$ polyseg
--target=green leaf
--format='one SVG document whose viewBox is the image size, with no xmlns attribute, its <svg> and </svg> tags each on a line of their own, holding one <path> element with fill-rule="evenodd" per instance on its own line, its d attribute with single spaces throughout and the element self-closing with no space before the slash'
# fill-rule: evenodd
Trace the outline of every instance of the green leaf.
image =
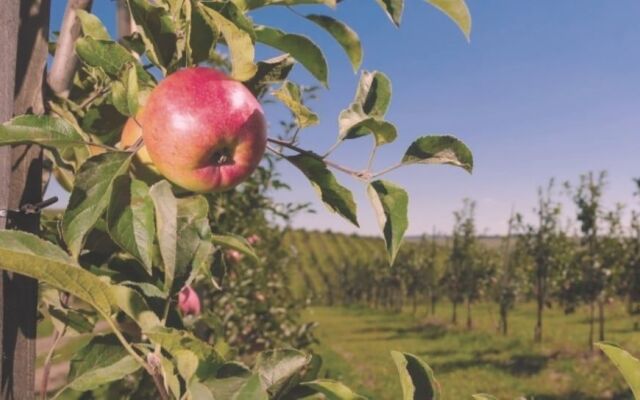
<svg viewBox="0 0 640 400">
<path fill-rule="evenodd" d="M 195 64 L 208 60 L 210 52 L 214 49 L 215 43 L 217 42 L 220 33 L 216 25 L 209 23 L 206 16 L 202 15 L 202 12 L 199 7 L 193 7 L 191 14 L 191 22 L 189 38 L 189 43 L 191 50 L 192 63 Z"/>
<path fill-rule="evenodd" d="M 127 75 L 127 106 L 131 116 L 135 116 L 137 114 L 139 107 L 139 87 L 137 75 L 134 64 L 128 68 Z"/>
<path fill-rule="evenodd" d="M 262 96 L 268 89 L 270 85 L 277 83 L 283 82 L 287 77 L 296 62 L 292 57 L 287 54 L 284 54 L 268 60 L 258 62 L 256 74 L 249 80 L 244 83 L 256 97 Z"/>
<path fill-rule="evenodd" d="M 415 355 L 408 353 L 403 353 L 395 351 L 391 351 L 391 355 L 397 367 L 403 392 L 403 400 L 413 400 L 417 399 L 424 400 L 436 400 L 440 399 L 440 386 L 435 378 L 432 370 L 425 362 Z"/>
<path fill-rule="evenodd" d="M 263 385 L 271 395 L 275 397 L 283 388 L 290 387 L 292 383 L 296 383 L 295 380 L 300 377 L 300 373 L 310 362 L 311 356 L 294 349 L 276 349 L 274 350 L 268 350 L 260 353 L 256 361 L 254 371 L 258 374 Z"/>
<path fill-rule="evenodd" d="M 187 350 L 192 352 L 202 361 L 210 362 L 214 361 L 222 364 L 223 360 L 214 347 L 196 337 L 187 331 L 172 328 L 158 327 L 144 333 L 152 342 L 159 345 L 171 354 L 175 354 L 180 351 Z"/>
<path fill-rule="evenodd" d="M 123 46 L 113 41 L 96 40 L 90 37 L 83 37 L 76 40 L 76 52 L 80 59 L 86 64 L 92 67 L 101 68 L 105 72 L 112 77 L 117 78 L 121 72 L 122 66 L 128 63 L 135 63 L 138 79 L 142 82 L 152 82 L 153 80 L 149 74 L 145 71 L 134 56 Z"/>
<path fill-rule="evenodd" d="M 378 223 L 383 232 L 390 263 L 393 264 L 398 251 L 402 243 L 404 235 L 408 226 L 408 220 L 407 216 L 408 208 L 408 196 L 405 190 L 389 181 L 377 180 L 370 183 L 367 188 L 367 193 L 371 201 L 378 220 Z"/>
<path fill-rule="evenodd" d="M 268 400 L 269 396 L 262 386 L 259 375 L 255 374 L 245 381 L 235 393 L 231 399 L 232 400 L 242 400 L 247 399 L 264 400 Z M 226 397 L 220 397 L 223 398 L 228 398 Z"/>
<path fill-rule="evenodd" d="M 273 92 L 273 95 L 289 108 L 294 115 L 296 119 L 298 126 L 302 129 L 319 123 L 319 119 L 318 116 L 302 103 L 301 95 L 299 87 L 294 82 L 287 81 L 277 90 Z"/>
<path fill-rule="evenodd" d="M 175 274 L 177 254 L 177 200 L 173 194 L 170 183 L 166 180 L 162 180 L 152 186 L 149 193 L 154 204 L 156 215 L 156 227 L 159 246 L 164 268 L 165 278 L 165 290 L 169 290 L 172 286 Z"/>
<path fill-rule="evenodd" d="M 425 0 L 430 4 L 437 8 L 453 20 L 463 33 L 469 41 L 472 25 L 471 16 L 468 8 L 464 0 Z"/>
<path fill-rule="evenodd" d="M 110 36 L 106 29 L 98 17 L 86 11 L 76 7 L 75 11 L 77 16 L 80 21 L 82 27 L 83 35 L 91 37 L 97 40 L 111 40 Z"/>
<path fill-rule="evenodd" d="M 146 48 L 146 53 L 150 61 L 164 71 L 171 65 L 172 61 L 178 58 L 176 45 L 177 41 L 176 29 L 171 15 L 164 7 L 154 5 L 149 0 L 129 0 L 131 14 L 139 29 Z"/>
<path fill-rule="evenodd" d="M 360 79 L 354 100 L 353 102 L 362 106 L 362 110 L 367 116 L 378 117 L 384 117 L 388 109 L 391 100 L 392 88 L 391 81 L 384 73 L 377 71 L 363 71 Z"/>
<path fill-rule="evenodd" d="M 271 5 L 292 6 L 306 4 L 314 4 L 325 5 L 332 8 L 336 8 L 336 0 L 231 0 L 242 9 L 249 10 Z"/>
<path fill-rule="evenodd" d="M 192 399 L 203 400 L 215 400 L 209 388 L 205 385 L 199 382 L 195 381 L 190 384 L 189 389 L 190 394 Z"/>
<path fill-rule="evenodd" d="M 327 400 L 365 400 L 366 398 L 354 392 L 345 385 L 340 382 L 327 379 L 318 379 L 316 380 L 302 383 L 302 385 L 307 386 L 319 393 L 323 394 Z"/>
<path fill-rule="evenodd" d="M 179 350 L 174 353 L 177 368 L 180 375 L 185 381 L 185 382 L 189 383 L 196 372 L 199 362 L 197 357 L 192 351 L 188 350 Z"/>
<path fill-rule="evenodd" d="M 631 389 L 635 399 L 640 398 L 640 360 L 639 360 L 623 349 L 613 343 L 601 342 L 595 344 L 599 349 L 603 351 L 614 364 L 622 374 L 625 380 Z"/>
<path fill-rule="evenodd" d="M 210 8 L 219 13 L 234 24 L 239 28 L 248 33 L 253 41 L 255 40 L 255 34 L 253 21 L 232 1 L 230 2 L 219 3 L 213 2 L 203 2 L 202 5 Z"/>
<path fill-rule="evenodd" d="M 358 138 L 373 133 L 377 146 L 394 141 L 397 136 L 397 131 L 394 125 L 382 119 L 386 113 L 390 103 L 392 90 L 389 78 L 381 72 L 375 71 L 371 72 L 363 71 L 359 83 L 354 100 L 351 105 L 340 113 L 339 120 L 339 140 Z"/>
<path fill-rule="evenodd" d="M 379 5 L 381 6 L 393 23 L 397 26 L 399 26 L 401 21 L 404 5 L 404 0 L 376 0 Z"/>
<path fill-rule="evenodd" d="M 37 144 L 50 150 L 61 160 L 65 160 L 69 162 L 73 162 L 86 159 L 89 155 L 89 151 L 82 135 L 70 124 L 63 119 L 47 116 L 24 115 L 13 118 L 0 126 L 0 146 L 6 145 L 27 144 Z"/>
<path fill-rule="evenodd" d="M 115 180 L 110 203 L 107 212 L 107 223 L 109 235 L 117 244 L 134 257 L 142 264 L 150 276 L 152 272 L 153 247 L 155 236 L 154 205 L 149 193 L 149 188 L 143 181 L 132 179 L 126 174 Z"/>
<path fill-rule="evenodd" d="M 49 306 L 47 311 L 52 319 L 58 321 L 73 330 L 79 333 L 88 333 L 92 331 L 95 325 L 90 321 L 81 313 L 72 309 L 54 308 L 53 306 Z"/>
<path fill-rule="evenodd" d="M 318 194 L 329 210 L 337 213 L 358 227 L 357 214 L 357 207 L 352 194 L 348 189 L 338 183 L 335 177 L 322 160 L 311 155 L 303 154 L 287 157 L 285 158 L 299 169 L 307 177 Z"/>
<path fill-rule="evenodd" d="M 119 308 L 134 321 L 139 325 L 143 332 L 152 330 L 162 325 L 157 315 L 152 311 L 150 309 L 143 297 L 137 292 L 135 290 L 123 285 L 112 285 L 110 289 L 112 296 L 115 300 L 115 305 Z"/>
<path fill-rule="evenodd" d="M 177 236 L 179 239 L 176 244 L 176 256 L 175 279 L 184 279 L 190 274 L 190 267 L 196 271 L 202 268 L 209 268 L 207 264 L 210 260 L 214 251 L 211 241 L 211 233 L 210 224 L 208 218 L 209 206 L 205 197 L 201 195 L 197 195 L 178 199 L 177 208 Z"/>
<path fill-rule="evenodd" d="M 472 398 L 475 400 L 497 400 L 497 398 L 491 395 L 482 393 L 480 394 L 476 394 L 472 395 Z"/>
<path fill-rule="evenodd" d="M 257 68 L 254 62 L 254 54 L 255 50 L 250 34 L 240 28 L 216 11 L 199 3 L 198 4 L 199 8 L 206 20 L 221 32 L 230 51 L 232 67 L 232 77 L 240 81 L 245 81 L 250 79 L 256 73 Z"/>
<path fill-rule="evenodd" d="M 121 379 L 127 375 L 135 372 L 141 367 L 127 352 L 122 346 L 114 335 L 96 336 L 72 358 L 68 379 L 70 387 L 77 391 L 85 391 L 94 389 L 104 384 Z"/>
<path fill-rule="evenodd" d="M 351 126 L 343 133 L 341 131 L 340 140 L 347 139 L 355 139 L 372 133 L 377 147 L 394 141 L 397 137 L 397 130 L 395 126 L 389 122 L 370 117 L 363 119 Z M 347 117 L 341 113 L 340 117 Z"/>
<path fill-rule="evenodd" d="M 242 236 L 227 234 L 229 235 L 212 235 L 212 240 L 214 244 L 235 250 L 251 258 L 256 261 L 258 261 L 258 258 L 254 250 L 250 244 Z"/>
<path fill-rule="evenodd" d="M 362 49 L 360 40 L 356 32 L 344 23 L 326 15 L 320 15 L 312 14 L 305 17 L 325 29 L 328 33 L 332 35 L 335 39 L 345 51 L 352 65 L 354 72 L 358 70 L 362 62 Z"/>
<path fill-rule="evenodd" d="M 104 213 L 110 201 L 115 180 L 119 177 L 127 173 L 132 154 L 127 152 L 109 152 L 89 158 L 79 169 L 67 208 L 64 214 L 62 222 L 62 228 L 64 239 L 72 255 L 78 257 L 83 245 L 85 237 Z"/>
<path fill-rule="evenodd" d="M 460 167 L 471 173 L 473 168 L 473 157 L 469 148 L 461 140 L 449 135 L 433 135 L 431 136 L 423 136 L 417 139 L 410 145 L 401 161 L 404 164 L 413 164 L 417 163 L 426 164 L 447 164 Z"/>
<path fill-rule="evenodd" d="M 19 231 L 0 230 L 0 268 L 34 278 L 60 290 L 67 292 L 90 305 L 103 315 L 108 316 L 115 301 L 112 296 L 109 285 L 98 277 L 80 267 L 72 258 L 56 245 L 41 239 L 34 235 Z"/>
<path fill-rule="evenodd" d="M 264 26 L 260 26 L 255 29 L 257 41 L 275 48 L 289 54 L 298 61 L 317 79 L 326 87 L 328 84 L 328 68 L 326 60 L 321 50 L 316 44 L 306 37 L 301 35 L 286 33 L 274 28 Z"/>
</svg>

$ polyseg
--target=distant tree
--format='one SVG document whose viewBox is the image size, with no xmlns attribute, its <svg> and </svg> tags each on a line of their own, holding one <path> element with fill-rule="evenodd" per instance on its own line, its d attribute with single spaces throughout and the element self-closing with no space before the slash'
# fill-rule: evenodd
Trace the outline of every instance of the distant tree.
<svg viewBox="0 0 640 400">
<path fill-rule="evenodd" d="M 523 271 L 526 261 L 526 253 L 525 244 L 521 238 L 514 236 L 514 232 L 521 223 L 522 216 L 518 214 L 512 215 L 509 220 L 507 234 L 502 243 L 501 249 L 502 255 L 502 267 L 497 269 L 493 281 L 493 298 L 499 307 L 499 330 L 505 337 L 508 333 L 508 314 L 513 308 L 523 284 Z"/>
<path fill-rule="evenodd" d="M 452 323 L 457 325 L 457 307 L 460 302 L 467 301 L 468 316 L 467 321 L 468 327 L 471 327 L 470 307 L 473 295 L 473 273 L 476 254 L 476 237 L 474 216 L 476 203 L 469 199 L 464 199 L 462 208 L 454 213 L 455 222 L 452 237 L 452 246 L 449 258 L 448 267 L 443 279 L 447 289 L 448 295 L 452 303 Z"/>
<path fill-rule="evenodd" d="M 546 189 L 538 188 L 538 206 L 535 210 L 538 218 L 537 224 L 525 225 L 523 238 L 526 244 L 527 252 L 532 260 L 530 273 L 532 278 L 533 288 L 537 306 L 536 323 L 534 330 L 534 341 L 541 342 L 543 330 L 543 312 L 551 293 L 550 288 L 551 278 L 557 271 L 559 264 L 557 256 L 558 244 L 558 239 L 562 234 L 559 230 L 559 218 L 561 210 L 559 203 L 553 199 L 554 180 L 551 179 Z"/>
<path fill-rule="evenodd" d="M 580 224 L 581 238 L 580 242 L 581 248 L 578 254 L 581 275 L 580 284 L 580 295 L 584 302 L 589 305 L 589 316 L 590 326 L 588 342 L 590 347 L 593 348 L 594 334 L 595 308 L 597 303 L 600 316 L 599 321 L 602 336 L 604 336 L 604 300 L 608 272 L 603 266 L 600 252 L 602 248 L 600 241 L 599 223 L 602 216 L 602 196 L 606 181 L 606 172 L 601 172 L 596 176 L 592 171 L 587 174 L 581 176 L 578 184 L 575 188 L 569 183 L 565 184 L 577 208 L 577 219 Z"/>
<path fill-rule="evenodd" d="M 625 248 L 624 253 L 626 255 L 623 266 L 623 270 L 619 277 L 620 277 L 618 285 L 621 294 L 626 297 L 627 307 L 628 313 L 635 318 L 633 326 L 635 331 L 640 328 L 640 322 L 636 319 L 640 312 L 640 212 L 633 210 L 631 216 L 630 233 L 624 243 Z M 640 186 L 640 181 L 637 181 L 639 188 Z"/>
</svg>

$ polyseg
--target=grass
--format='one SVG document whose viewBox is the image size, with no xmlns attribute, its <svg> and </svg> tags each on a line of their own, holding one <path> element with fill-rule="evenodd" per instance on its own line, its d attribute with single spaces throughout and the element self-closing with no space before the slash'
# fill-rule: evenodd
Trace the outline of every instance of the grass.
<svg viewBox="0 0 640 400">
<path fill-rule="evenodd" d="M 545 310 L 544 342 L 536 345 L 532 340 L 535 312 L 533 304 L 519 305 L 510 318 L 511 330 L 509 336 L 503 337 L 496 332 L 497 315 L 494 304 L 479 304 L 474 307 L 474 329 L 470 331 L 449 325 L 450 309 L 449 304 L 440 304 L 435 316 L 425 316 L 422 309 L 415 318 L 409 312 L 397 313 L 359 308 L 339 308 L 317 307 L 308 310 L 304 318 L 320 323 L 316 332 L 320 342 L 314 349 L 324 360 L 323 375 L 340 379 L 371 399 L 399 400 L 401 391 L 395 368 L 389 354 L 390 349 L 411 352 L 423 358 L 431 365 L 443 389 L 443 399 L 470 399 L 472 394 L 482 392 L 491 393 L 499 399 L 511 399 L 522 398 L 540 400 L 569 399 L 573 400 L 628 399 L 632 397 L 614 366 L 601 354 L 589 351 L 587 344 L 589 326 L 585 309 L 568 316 L 556 309 Z M 633 353 L 640 354 L 640 332 L 633 331 L 633 321 L 625 314 L 623 304 L 611 304 L 607 310 L 606 340 L 618 343 Z M 458 317 L 464 321 L 464 313 Z"/>
</svg>

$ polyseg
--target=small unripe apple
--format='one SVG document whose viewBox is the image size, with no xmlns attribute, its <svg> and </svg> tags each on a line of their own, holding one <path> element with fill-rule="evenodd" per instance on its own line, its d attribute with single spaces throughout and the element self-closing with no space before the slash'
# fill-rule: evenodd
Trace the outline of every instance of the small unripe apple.
<svg viewBox="0 0 640 400">
<path fill-rule="evenodd" d="M 243 258 L 243 254 L 236 250 L 229 250 L 225 253 L 229 262 L 235 263 L 240 262 Z"/>
<path fill-rule="evenodd" d="M 142 129 L 139 121 L 141 113 L 140 112 L 136 118 L 130 117 L 125 124 L 122 133 L 119 147 L 124 150 L 135 144 L 142 134 Z M 134 167 L 139 168 L 145 172 L 150 172 L 157 175 L 159 173 L 148 153 L 146 146 L 144 144 L 137 152 L 134 161 Z"/>
<path fill-rule="evenodd" d="M 260 236 L 253 234 L 247 238 L 247 242 L 252 246 L 259 243 L 261 240 Z"/>
<path fill-rule="evenodd" d="M 178 302 L 178 306 L 183 315 L 191 315 L 198 316 L 201 312 L 201 305 L 200 300 L 197 294 L 194 289 L 190 286 L 186 286 L 179 292 Z"/>
<path fill-rule="evenodd" d="M 241 83 L 212 68 L 194 67 L 183 69 L 168 76 L 150 93 L 140 119 L 145 146 L 152 161 L 160 173 L 177 185 L 195 192 L 207 192 L 228 190 L 242 182 L 256 169 L 266 149 L 266 121 L 260 104 L 250 91 Z"/>
</svg>

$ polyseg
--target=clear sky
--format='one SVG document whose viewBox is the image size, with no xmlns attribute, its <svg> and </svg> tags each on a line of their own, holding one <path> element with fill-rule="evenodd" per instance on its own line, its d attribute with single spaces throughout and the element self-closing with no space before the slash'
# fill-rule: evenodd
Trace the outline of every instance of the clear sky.
<svg viewBox="0 0 640 400">
<path fill-rule="evenodd" d="M 422 0 L 407 0 L 401 29 L 393 27 L 373 0 L 346 0 L 331 14 L 349 23 L 360 35 L 364 48 L 363 69 L 384 71 L 393 81 L 393 98 L 387 118 L 398 126 L 399 140 L 382 148 L 376 164 L 380 168 L 395 163 L 416 136 L 433 133 L 453 133 L 466 142 L 474 152 L 475 170 L 472 176 L 460 169 L 443 166 L 415 166 L 398 170 L 385 177 L 405 187 L 410 194 L 409 235 L 430 232 L 435 228 L 448 233 L 453 223 L 452 213 L 466 196 L 478 201 L 478 227 L 490 233 L 503 233 L 512 207 L 528 215 L 535 204 L 536 188 L 555 176 L 559 181 L 576 180 L 581 172 L 607 170 L 610 180 L 605 195 L 608 206 L 616 202 L 634 204 L 632 178 L 640 175 L 638 155 L 640 148 L 640 28 L 637 22 L 640 11 L 640 3 L 634 0 L 467 0 L 474 21 L 470 44 L 450 20 Z M 322 153 L 334 142 L 337 134 L 337 115 L 351 102 L 358 79 L 341 50 L 326 33 L 284 8 L 254 13 L 254 21 L 310 36 L 323 48 L 330 65 L 329 90 L 320 92 L 320 98 L 310 105 L 320 115 L 320 125 L 302 133 L 302 145 Z M 295 190 L 275 194 L 278 199 L 290 202 L 313 202 L 317 214 L 300 214 L 293 223 L 297 227 L 375 234 L 379 231 L 361 184 L 337 172 L 340 181 L 353 190 L 359 205 L 360 230 L 325 209 L 304 177 L 284 162 L 278 169 Z M 364 166 L 371 144 L 365 139 L 352 141 L 335 153 L 335 160 L 355 167 Z M 93 9 L 114 32 L 114 2 L 105 0 L 96 0 Z M 284 111 L 278 105 L 265 107 L 274 130 Z M 53 28 L 62 15 L 65 1 L 53 1 Z M 314 81 L 299 65 L 292 78 L 309 85 Z M 274 54 L 268 50 L 260 50 L 259 59 Z M 299 8 L 305 13 L 320 10 L 312 6 Z"/>
</svg>

